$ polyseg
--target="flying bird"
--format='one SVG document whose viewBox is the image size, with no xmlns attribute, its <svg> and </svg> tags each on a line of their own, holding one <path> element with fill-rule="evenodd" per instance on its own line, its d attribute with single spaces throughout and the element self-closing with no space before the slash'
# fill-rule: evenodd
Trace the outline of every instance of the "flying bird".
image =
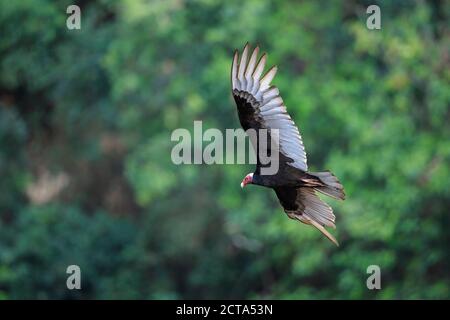
<svg viewBox="0 0 450 320">
<path fill-rule="evenodd" d="M 330 240 L 338 246 L 337 240 L 326 230 L 324 226 L 335 228 L 335 216 L 331 207 L 318 197 L 317 192 L 341 200 L 345 199 L 344 188 L 337 178 L 329 171 L 321 172 L 308 172 L 306 152 L 298 129 L 288 113 L 279 92 L 278 88 L 270 84 L 277 71 L 277 66 L 273 66 L 263 75 L 267 57 L 265 53 L 258 59 L 259 47 L 256 47 L 250 55 L 250 48 L 247 42 L 240 58 L 237 49 L 234 54 L 231 71 L 232 94 L 237 106 L 240 123 L 244 130 L 253 129 L 259 132 L 264 128 L 267 133 L 265 138 L 258 134 L 250 140 L 256 153 L 257 162 L 255 171 L 246 175 L 241 184 L 242 188 L 249 184 L 264 186 L 274 190 L 284 211 L 290 218 L 315 227 Z M 278 171 L 274 174 L 263 174 L 262 170 L 266 165 L 260 155 L 261 151 L 270 156 L 273 151 L 278 153 Z M 260 139 L 268 139 L 265 150 L 261 150 Z"/>
</svg>

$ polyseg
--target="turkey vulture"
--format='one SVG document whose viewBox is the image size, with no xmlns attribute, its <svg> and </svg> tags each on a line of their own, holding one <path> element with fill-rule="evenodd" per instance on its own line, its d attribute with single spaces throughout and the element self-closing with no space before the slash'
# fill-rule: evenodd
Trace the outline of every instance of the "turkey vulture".
<svg viewBox="0 0 450 320">
<path fill-rule="evenodd" d="M 258 59 L 259 48 L 257 46 L 249 57 L 250 50 L 248 42 L 243 50 L 240 60 L 237 49 L 234 54 L 231 71 L 231 81 L 233 97 L 236 103 L 240 122 L 244 130 L 253 129 L 259 132 L 261 128 L 267 131 L 267 139 L 273 139 L 274 133 L 277 132 L 276 151 L 278 155 L 278 172 L 272 175 L 262 174 L 261 170 L 264 166 L 260 158 L 260 139 L 264 139 L 258 135 L 254 138 L 250 137 L 257 156 L 256 170 L 246 175 L 241 184 L 242 188 L 249 184 L 253 184 L 273 188 L 286 214 L 291 218 L 313 226 L 323 233 L 327 238 L 337 245 L 337 241 L 324 227 L 335 227 L 335 216 L 331 207 L 324 202 L 318 197 L 317 192 L 342 200 L 346 198 L 343 187 L 337 178 L 330 172 L 308 172 L 305 149 L 298 129 L 287 112 L 278 89 L 270 84 L 277 71 L 277 66 L 273 67 L 262 76 L 266 61 L 266 53 Z M 270 142 L 265 144 L 267 149 L 271 148 Z M 266 150 L 266 154 L 270 155 L 272 150 Z"/>
</svg>

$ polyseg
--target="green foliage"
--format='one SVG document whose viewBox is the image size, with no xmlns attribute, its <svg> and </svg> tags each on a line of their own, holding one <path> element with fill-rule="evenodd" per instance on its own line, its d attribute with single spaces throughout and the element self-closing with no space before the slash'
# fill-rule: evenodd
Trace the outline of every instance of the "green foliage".
<svg viewBox="0 0 450 320">
<path fill-rule="evenodd" d="M 105 299 L 220 298 L 335 299 L 450 298 L 449 216 L 450 200 L 450 119 L 448 2 L 378 1 L 382 15 L 382 30 L 366 29 L 366 1 L 217 1 L 157 1 L 129 0 L 111 3 L 104 1 L 82 3 L 82 30 L 67 30 L 65 24 L 68 1 L 5 1 L 0 4 L 0 264 L 0 299 L 36 298 Z M 346 202 L 329 201 L 338 217 L 336 235 L 342 245 L 336 249 L 315 230 L 287 219 L 273 194 L 262 188 L 239 189 L 240 180 L 253 168 L 247 165 L 174 165 L 170 159 L 172 131 L 177 128 L 193 129 L 193 120 L 203 120 L 204 127 L 237 128 L 239 124 L 230 92 L 229 76 L 232 52 L 249 41 L 269 53 L 269 64 L 277 64 L 280 72 L 274 80 L 303 136 L 311 170 L 332 169 L 346 187 Z M 66 268 L 73 263 L 82 267 L 82 291 L 66 290 Z M 382 269 L 382 290 L 372 292 L 366 288 L 366 268 L 374 263 Z"/>
</svg>

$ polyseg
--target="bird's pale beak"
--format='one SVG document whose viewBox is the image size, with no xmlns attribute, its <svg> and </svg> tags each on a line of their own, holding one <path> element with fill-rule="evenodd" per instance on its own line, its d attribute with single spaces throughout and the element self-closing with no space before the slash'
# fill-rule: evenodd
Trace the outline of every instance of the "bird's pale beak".
<svg viewBox="0 0 450 320">
<path fill-rule="evenodd" d="M 244 189 L 244 183 L 242 181 L 240 185 L 242 189 L 243 187 Z"/>
</svg>

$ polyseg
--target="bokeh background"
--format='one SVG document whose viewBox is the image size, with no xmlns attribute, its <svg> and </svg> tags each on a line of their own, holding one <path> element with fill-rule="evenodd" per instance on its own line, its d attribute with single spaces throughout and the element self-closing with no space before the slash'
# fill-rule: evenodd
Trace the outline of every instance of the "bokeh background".
<svg viewBox="0 0 450 320">
<path fill-rule="evenodd" d="M 261 1 L 175 0 L 75 1 L 81 8 L 81 30 L 66 29 L 66 9 L 73 1 L 0 1 L 0 299 L 94 299 L 263 298 L 286 299 L 377 299 L 450 298 L 449 218 L 450 200 L 450 70 L 449 1 Z M 337 230 L 333 231 L 342 245 L 338 249 L 314 229 L 287 219 L 272 191 L 251 186 L 242 191 L 239 184 L 245 174 L 252 171 L 252 165 L 173 165 L 170 158 L 172 131 L 177 128 L 192 129 L 194 120 L 203 120 L 204 127 L 233 128 L 240 127 L 230 91 L 230 67 L 233 50 L 249 41 L 269 53 L 269 65 L 277 64 L 280 70 L 274 82 L 302 133 L 311 170 L 332 169 L 346 187 L 347 201 L 328 200 L 337 215 Z M 366 7 L 373 3 L 381 7 L 382 29 L 371 31 L 366 28 Z M 66 289 L 66 267 L 72 264 L 81 266 L 82 291 Z M 367 290 L 367 267 L 374 264 L 381 267 L 382 290 Z"/>
</svg>

